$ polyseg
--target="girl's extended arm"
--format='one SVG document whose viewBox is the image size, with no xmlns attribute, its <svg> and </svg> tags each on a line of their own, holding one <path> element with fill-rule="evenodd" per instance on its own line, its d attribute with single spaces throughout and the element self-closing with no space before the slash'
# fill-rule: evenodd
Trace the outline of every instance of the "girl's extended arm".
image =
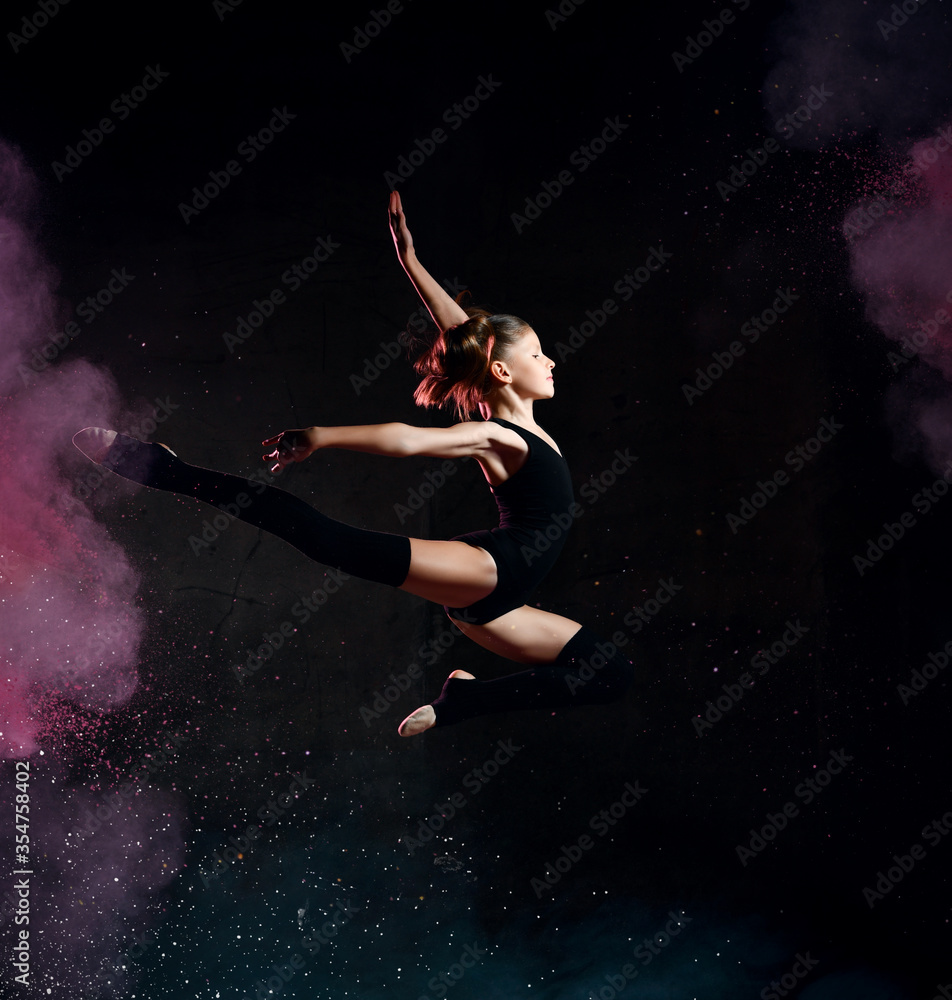
<svg viewBox="0 0 952 1000">
<path fill-rule="evenodd" d="M 418 261 L 414 250 L 412 237 L 407 227 L 399 193 L 395 191 L 390 194 L 389 212 L 390 226 L 399 259 L 407 274 L 441 332 L 468 319 L 466 313 Z"/>
<path fill-rule="evenodd" d="M 291 463 L 303 461 L 320 448 L 338 448 L 397 457 L 422 456 L 449 458 L 476 456 L 490 449 L 500 435 L 512 434 L 492 423 L 466 422 L 449 427 L 418 427 L 395 422 L 385 424 L 304 428 L 284 431 L 262 442 L 266 446 L 273 446 L 273 450 L 262 456 L 265 461 L 274 460 L 271 472 L 278 472 Z"/>
</svg>

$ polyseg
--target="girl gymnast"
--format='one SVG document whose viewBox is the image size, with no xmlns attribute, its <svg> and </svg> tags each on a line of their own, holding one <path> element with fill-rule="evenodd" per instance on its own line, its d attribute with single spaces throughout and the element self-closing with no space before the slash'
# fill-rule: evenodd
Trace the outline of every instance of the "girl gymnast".
<svg viewBox="0 0 952 1000">
<path fill-rule="evenodd" d="M 402 457 L 476 458 L 493 493 L 501 516 L 498 527 L 445 540 L 420 539 L 361 529 L 330 519 L 290 493 L 262 483 L 185 464 L 164 445 L 143 443 L 114 431 L 88 427 L 74 436 L 74 443 L 92 461 L 142 485 L 185 495 L 225 509 L 247 522 L 282 538 L 312 559 L 355 576 L 384 583 L 442 605 L 459 630 L 483 647 L 530 669 L 485 682 L 460 669 L 450 673 L 437 700 L 414 711 L 399 725 L 399 735 L 410 736 L 485 714 L 517 709 L 550 709 L 612 702 L 622 697 L 634 677 L 632 664 L 591 630 L 570 619 L 529 606 L 526 601 L 553 564 L 563 546 L 574 495 L 566 464 L 553 439 L 534 421 L 533 403 L 554 396 L 553 361 L 545 356 L 535 330 L 516 317 L 462 309 L 418 262 L 398 192 L 390 195 L 390 227 L 400 261 L 440 332 L 414 365 L 423 378 L 414 396 L 421 406 L 454 405 L 460 422 L 448 428 L 416 427 L 401 423 L 288 429 L 264 441 L 273 473 L 326 447 Z M 483 420 L 468 419 L 478 410 Z"/>
</svg>

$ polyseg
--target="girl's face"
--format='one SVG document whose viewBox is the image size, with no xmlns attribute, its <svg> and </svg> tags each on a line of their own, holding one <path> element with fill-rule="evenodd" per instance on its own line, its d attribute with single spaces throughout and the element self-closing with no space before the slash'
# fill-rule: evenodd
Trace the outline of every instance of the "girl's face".
<svg viewBox="0 0 952 1000">
<path fill-rule="evenodd" d="M 525 332 L 519 339 L 503 363 L 504 369 L 510 377 L 513 388 L 533 399 L 551 398 L 554 393 L 554 379 L 552 373 L 555 363 L 543 353 L 540 341 L 535 331 L 527 327 Z"/>
</svg>

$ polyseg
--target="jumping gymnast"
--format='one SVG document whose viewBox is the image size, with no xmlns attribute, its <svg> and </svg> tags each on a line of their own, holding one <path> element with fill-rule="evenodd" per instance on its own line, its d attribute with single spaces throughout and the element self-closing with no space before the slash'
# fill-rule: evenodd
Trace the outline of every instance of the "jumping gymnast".
<svg viewBox="0 0 952 1000">
<path fill-rule="evenodd" d="M 439 329 L 439 336 L 414 365 L 423 378 L 414 395 L 421 406 L 454 405 L 461 422 L 447 428 L 415 427 L 400 423 L 287 430 L 263 442 L 274 472 L 328 447 L 399 457 L 476 458 L 492 489 L 500 512 L 500 527 L 443 541 L 413 538 L 355 528 L 329 518 L 286 491 L 242 478 L 185 464 L 162 444 L 147 444 L 99 427 L 77 432 L 73 442 L 89 459 L 141 485 L 189 496 L 236 513 L 240 519 L 281 537 L 312 559 L 358 577 L 390 585 L 442 605 L 459 630 L 483 647 L 530 669 L 489 681 L 479 681 L 463 670 L 453 670 L 435 702 L 417 709 L 400 724 L 399 734 L 409 736 L 485 714 L 517 709 L 547 709 L 606 703 L 621 698 L 632 680 L 633 665 L 586 627 L 569 619 L 525 604 L 562 549 L 574 496 L 566 464 L 554 441 L 534 421 L 533 402 L 554 396 L 553 362 L 544 355 L 537 334 L 518 317 L 463 310 L 417 261 L 398 192 L 390 196 L 390 226 L 400 261 Z M 542 552 L 537 540 L 554 524 L 559 536 Z M 468 420 L 477 409 L 485 419 Z"/>
</svg>

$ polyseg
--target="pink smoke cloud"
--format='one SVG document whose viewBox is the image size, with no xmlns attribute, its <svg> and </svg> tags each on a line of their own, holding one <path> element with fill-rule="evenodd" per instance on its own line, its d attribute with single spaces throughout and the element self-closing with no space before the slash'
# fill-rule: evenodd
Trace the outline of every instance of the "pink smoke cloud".
<svg viewBox="0 0 952 1000">
<path fill-rule="evenodd" d="M 135 666 L 141 623 L 131 604 L 138 582 L 127 557 L 73 495 L 65 470 L 76 465 L 69 440 L 74 429 L 92 422 L 106 422 L 119 411 L 118 395 L 109 373 L 81 361 L 37 372 L 24 364 L 34 350 L 47 342 L 64 310 L 55 295 L 56 273 L 44 261 L 28 229 L 35 188 L 29 170 L 15 151 L 0 143 L 0 387 L 0 450 L 5 468 L 0 484 L 0 687 L 3 711 L 0 721 L 0 756 L 20 756 L 36 751 L 44 695 L 61 691 L 86 708 L 104 710 L 126 703 L 136 688 Z"/>
<path fill-rule="evenodd" d="M 867 318 L 898 346 L 893 353 L 894 361 L 911 366 L 918 359 L 952 383 L 952 144 L 945 137 L 952 132 L 943 126 L 930 138 L 915 143 L 897 168 L 884 178 L 883 187 L 887 194 L 853 207 L 847 215 L 846 234 L 851 237 L 851 281 L 864 297 Z M 898 393 L 905 398 L 905 407 L 895 397 L 891 403 L 894 416 L 904 410 L 917 427 L 923 449 L 932 467 L 942 470 L 952 458 L 952 435 L 948 418 L 952 413 L 952 392 L 947 400 L 925 398 L 922 390 L 907 382 Z M 868 209 L 880 205 L 875 220 Z M 857 221 L 867 218 L 859 226 L 866 231 L 857 233 Z"/>
<path fill-rule="evenodd" d="M 101 714 L 127 705 L 138 688 L 137 656 L 144 622 L 134 603 L 139 579 L 126 554 L 77 495 L 75 480 L 89 465 L 70 443 L 73 433 L 82 426 L 123 424 L 119 394 L 109 372 L 54 347 L 70 308 L 56 297 L 57 274 L 44 260 L 29 226 L 36 192 L 31 173 L 17 151 L 0 141 L 0 455 L 4 456 L 0 484 L 0 759 L 30 762 L 29 795 L 30 899 L 37 901 L 28 925 L 33 943 L 30 983 L 38 993 L 93 995 L 116 989 L 101 974 L 104 967 L 113 968 L 133 937 L 148 926 L 157 891 L 168 884 L 183 864 L 182 808 L 177 796 L 147 787 L 102 819 L 83 819 L 114 791 L 108 783 L 85 789 L 69 782 L 68 733 L 81 734 L 82 767 L 94 766 L 105 753 L 96 744 Z M 15 787 L 10 765 L 0 769 L 0 786 L 12 821 Z M 0 926 L 12 918 L 11 900 L 0 898 Z M 81 822 L 95 830 L 81 836 L 74 831 Z"/>
</svg>

